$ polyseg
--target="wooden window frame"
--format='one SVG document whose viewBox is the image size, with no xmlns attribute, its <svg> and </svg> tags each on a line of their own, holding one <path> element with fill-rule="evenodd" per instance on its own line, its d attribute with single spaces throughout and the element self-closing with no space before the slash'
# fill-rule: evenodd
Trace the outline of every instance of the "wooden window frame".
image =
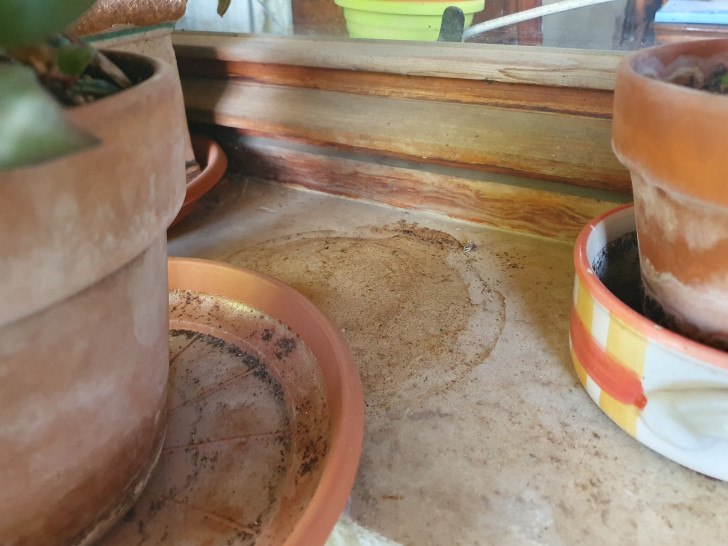
<svg viewBox="0 0 728 546">
<path fill-rule="evenodd" d="M 541 204 L 523 214 L 546 214 L 545 208 L 556 208 L 556 217 L 545 233 L 527 227 L 529 231 L 570 241 L 588 216 L 605 208 L 600 203 L 628 200 L 631 189 L 628 171 L 618 162 L 611 149 L 611 113 L 615 72 L 623 53 L 506 45 L 392 42 L 297 36 L 228 35 L 184 32 L 173 36 L 189 119 L 216 132 L 246 164 L 250 173 L 345 195 L 368 198 L 408 207 L 428 192 L 436 194 L 434 208 L 452 216 L 498 224 L 503 218 L 516 225 L 524 219 L 500 212 L 493 216 L 481 210 L 495 194 L 511 200 L 514 188 Z M 464 211 L 452 200 L 469 201 Z"/>
</svg>

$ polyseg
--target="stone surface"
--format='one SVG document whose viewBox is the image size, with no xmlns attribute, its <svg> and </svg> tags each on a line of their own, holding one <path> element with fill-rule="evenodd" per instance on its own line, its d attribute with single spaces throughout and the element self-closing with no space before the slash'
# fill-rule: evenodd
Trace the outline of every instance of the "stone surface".
<svg viewBox="0 0 728 546">
<path fill-rule="evenodd" d="M 342 327 L 360 368 L 367 407 L 363 453 L 349 513 L 356 522 L 392 540 L 408 545 L 501 544 L 721 544 L 728 535 L 728 523 L 718 512 L 728 500 L 728 485 L 684 468 L 648 450 L 619 429 L 591 402 L 570 365 L 568 335 L 573 273 L 572 246 L 439 217 L 260 183 L 231 175 L 203 200 L 199 208 L 169 233 L 169 254 L 227 261 L 277 276 L 308 297 Z M 469 240 L 476 245 L 469 253 L 461 252 Z"/>
</svg>

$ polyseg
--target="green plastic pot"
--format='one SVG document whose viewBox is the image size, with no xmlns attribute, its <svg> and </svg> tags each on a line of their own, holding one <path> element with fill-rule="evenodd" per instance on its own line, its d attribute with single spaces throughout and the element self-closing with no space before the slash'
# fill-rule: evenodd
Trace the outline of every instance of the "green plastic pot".
<svg viewBox="0 0 728 546">
<path fill-rule="evenodd" d="M 484 9 L 485 0 L 466 0 L 462 1 L 434 0 L 425 1 L 409 0 L 335 0 L 335 3 L 343 8 L 348 32 L 350 38 L 392 39 L 397 40 L 436 41 L 439 35 L 442 16 L 446 8 L 450 6 L 460 7 L 465 15 L 465 28 L 471 25 L 474 14 Z"/>
</svg>

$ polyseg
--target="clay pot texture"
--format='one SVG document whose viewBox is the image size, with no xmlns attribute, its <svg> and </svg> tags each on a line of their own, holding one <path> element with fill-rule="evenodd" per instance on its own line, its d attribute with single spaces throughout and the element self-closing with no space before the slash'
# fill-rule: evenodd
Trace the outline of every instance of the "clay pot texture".
<svg viewBox="0 0 728 546">
<path fill-rule="evenodd" d="M 128 90 L 85 106 L 66 110 L 70 120 L 100 139 L 99 146 L 33 166 L 0 174 L 0 452 L 0 544 L 90 544 L 122 515 L 144 486 L 160 452 L 165 432 L 168 361 L 168 304 L 165 231 L 183 202 L 185 189 L 183 125 L 173 91 L 176 84 L 172 67 L 150 58 L 128 55 L 115 58 L 146 73 L 148 78 Z"/>
<path fill-rule="evenodd" d="M 678 43 L 650 48 L 628 56 L 619 64 L 615 89 L 613 132 L 613 148 L 620 161 L 631 170 L 642 277 L 647 297 L 658 302 L 665 314 L 664 322 L 684 335 L 718 347 L 728 348 L 728 204 L 726 151 L 728 147 L 728 97 L 668 82 L 678 81 L 696 67 L 708 71 L 720 62 L 728 65 L 728 39 Z"/>
</svg>

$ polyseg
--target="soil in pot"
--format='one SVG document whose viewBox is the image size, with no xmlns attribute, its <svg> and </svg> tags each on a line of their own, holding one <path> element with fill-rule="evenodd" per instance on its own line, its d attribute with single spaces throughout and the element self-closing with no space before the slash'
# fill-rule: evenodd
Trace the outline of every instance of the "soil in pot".
<svg viewBox="0 0 728 546">
<path fill-rule="evenodd" d="M 667 313 L 659 303 L 646 292 L 640 275 L 638 241 L 636 232 L 630 232 L 610 242 L 597 257 L 592 265 L 596 275 L 609 291 L 633 310 L 665 328 L 681 335 L 686 335 L 685 326 L 678 323 L 673 315 Z M 718 342 L 711 345 L 717 348 L 728 352 L 728 344 Z M 691 333 L 687 331 L 688 337 L 699 339 L 700 335 L 697 329 Z"/>
<path fill-rule="evenodd" d="M 592 265 L 595 274 L 611 293 L 636 312 L 643 314 L 642 305 L 644 290 L 640 277 L 638 245 L 636 232 L 630 232 L 608 243 L 599 254 Z"/>
<path fill-rule="evenodd" d="M 696 69 L 682 73 L 670 81 L 671 83 L 717 94 L 728 95 L 728 68 L 724 63 L 719 63 L 711 69 L 707 71 Z"/>
</svg>

